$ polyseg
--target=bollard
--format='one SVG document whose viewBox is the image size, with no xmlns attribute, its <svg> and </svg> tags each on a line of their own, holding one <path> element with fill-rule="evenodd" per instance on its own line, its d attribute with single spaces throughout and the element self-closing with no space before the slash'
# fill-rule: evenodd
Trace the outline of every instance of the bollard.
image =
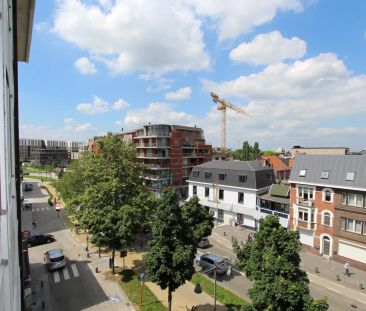
<svg viewBox="0 0 366 311">
<path fill-rule="evenodd" d="M 89 251 L 87 254 L 87 258 L 91 257 L 90 256 Z"/>
<path fill-rule="evenodd" d="M 42 309 L 45 309 L 45 303 L 46 302 L 42 301 Z"/>
<path fill-rule="evenodd" d="M 226 236 L 226 232 L 225 231 L 223 232 L 224 236 Z"/>
<path fill-rule="evenodd" d="M 109 258 L 109 268 L 112 269 L 112 258 Z"/>
<path fill-rule="evenodd" d="M 320 273 L 319 269 L 317 268 L 319 267 L 315 267 L 315 271 L 316 273 Z"/>
<path fill-rule="evenodd" d="M 95 269 L 95 273 L 98 273 L 99 271 L 97 266 Z"/>
<path fill-rule="evenodd" d="M 362 291 L 364 289 L 363 284 L 364 283 L 359 283 L 359 286 Z"/>
<path fill-rule="evenodd" d="M 43 281 L 41 281 L 41 288 L 43 288 Z"/>
<path fill-rule="evenodd" d="M 339 275 L 336 275 L 337 282 L 338 281 L 340 281 L 341 280 Z"/>
</svg>

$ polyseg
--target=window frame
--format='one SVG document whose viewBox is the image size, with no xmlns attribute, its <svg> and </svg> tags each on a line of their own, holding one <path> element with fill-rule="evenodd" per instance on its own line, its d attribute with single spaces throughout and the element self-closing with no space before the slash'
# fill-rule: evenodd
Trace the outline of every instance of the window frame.
<svg viewBox="0 0 366 311">
<path fill-rule="evenodd" d="M 322 214 L 322 225 L 325 226 L 332 227 L 332 213 L 329 211 L 324 211 Z M 325 222 L 325 219 L 328 218 L 328 216 L 325 215 L 329 215 L 329 220 L 329 224 Z"/>
<path fill-rule="evenodd" d="M 219 173 L 218 178 L 221 182 L 222 181 L 226 180 L 226 173 Z"/>
<path fill-rule="evenodd" d="M 242 192 L 238 192 L 238 203 L 240 204 L 244 204 L 244 193 Z"/>
<path fill-rule="evenodd" d="M 348 172 L 347 171 L 345 180 L 348 181 L 354 181 L 356 172 Z"/>
<path fill-rule="evenodd" d="M 306 177 L 307 169 L 301 169 L 299 172 L 298 176 L 301 177 Z"/>
<path fill-rule="evenodd" d="M 205 197 L 208 198 L 210 193 L 210 188 L 209 187 L 205 187 Z"/>
<path fill-rule="evenodd" d="M 248 176 L 246 175 L 238 175 L 238 177 L 239 183 L 243 183 L 247 182 Z"/>
<path fill-rule="evenodd" d="M 224 200 L 224 190 L 223 189 L 219 189 L 219 200 Z"/>
<path fill-rule="evenodd" d="M 212 172 L 205 172 L 205 179 L 211 179 L 212 177 Z"/>
<path fill-rule="evenodd" d="M 328 170 L 322 170 L 321 177 L 321 179 L 329 179 L 329 177 L 330 171 Z"/>
<path fill-rule="evenodd" d="M 199 177 L 199 171 L 197 170 L 193 170 L 192 175 L 193 173 L 193 177 Z"/>
<path fill-rule="evenodd" d="M 298 220 L 301 221 L 305 222 L 309 222 L 309 211 L 307 210 L 299 209 L 298 212 Z"/>
<path fill-rule="evenodd" d="M 197 186 L 193 185 L 192 188 L 192 194 L 196 196 L 197 196 Z"/>
<path fill-rule="evenodd" d="M 326 188 L 324 188 L 322 192 L 322 198 L 324 202 L 328 203 L 332 203 L 333 201 L 333 197 L 334 191 L 333 193 L 332 189 Z M 327 199 L 327 195 L 330 195 L 329 200 Z"/>
</svg>

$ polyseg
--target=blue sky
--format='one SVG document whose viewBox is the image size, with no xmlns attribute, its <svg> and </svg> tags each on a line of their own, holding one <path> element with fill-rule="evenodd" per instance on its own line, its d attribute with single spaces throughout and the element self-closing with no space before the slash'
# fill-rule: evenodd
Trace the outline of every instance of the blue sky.
<svg viewBox="0 0 366 311">
<path fill-rule="evenodd" d="M 355 150 L 366 149 L 366 61 L 366 1 L 296 0 L 210 0 L 69 0 L 45 1 L 37 0 L 29 63 L 19 65 L 20 137 L 27 138 L 85 141 L 93 136 L 138 127 L 149 122 L 170 124 L 195 125 L 204 129 L 207 142 L 215 146 L 220 145 L 220 114 L 210 96 L 210 91 L 214 91 L 222 97 L 250 113 L 250 117 L 227 110 L 227 146 L 236 149 L 245 139 L 252 143 L 258 140 L 261 150 L 281 146 L 287 148 L 297 145 L 310 146 L 345 146 Z"/>
</svg>

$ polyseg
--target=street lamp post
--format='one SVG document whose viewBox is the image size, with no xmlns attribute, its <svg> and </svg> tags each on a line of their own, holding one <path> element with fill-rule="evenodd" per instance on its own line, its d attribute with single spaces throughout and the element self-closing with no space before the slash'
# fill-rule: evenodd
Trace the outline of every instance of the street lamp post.
<svg viewBox="0 0 366 311">
<path fill-rule="evenodd" d="M 199 275 L 204 274 L 206 274 L 212 271 L 214 272 L 214 309 L 212 310 L 216 311 L 216 273 L 217 263 L 215 260 L 214 265 L 214 267 L 210 268 L 207 269 L 199 273 Z M 199 282 L 200 281 L 198 281 L 195 286 L 194 291 L 197 294 L 201 294 L 202 292 L 202 288 Z"/>
</svg>

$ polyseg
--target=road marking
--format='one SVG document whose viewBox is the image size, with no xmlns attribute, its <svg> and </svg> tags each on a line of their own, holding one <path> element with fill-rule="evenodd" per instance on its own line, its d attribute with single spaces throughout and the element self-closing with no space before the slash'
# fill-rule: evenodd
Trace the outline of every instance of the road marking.
<svg viewBox="0 0 366 311">
<path fill-rule="evenodd" d="M 66 267 L 63 269 L 64 280 L 65 279 L 66 280 L 70 279 L 69 273 Z"/>
<path fill-rule="evenodd" d="M 242 272 L 236 269 L 232 268 L 232 270 L 242 275 L 242 276 L 246 276 L 245 273 Z"/>
<path fill-rule="evenodd" d="M 55 283 L 61 282 L 60 281 L 60 276 L 58 271 L 56 271 L 54 272 L 53 273 Z"/>
<path fill-rule="evenodd" d="M 43 207 L 41 207 L 41 211 L 44 211 L 46 209 Z"/>
<path fill-rule="evenodd" d="M 357 301 L 362 303 L 365 304 L 366 304 L 366 302 L 359 299 L 357 299 Z"/>
<path fill-rule="evenodd" d="M 330 287 L 326 287 L 327 289 L 335 292 L 339 294 L 341 294 L 341 292 L 334 289 Z"/>
<path fill-rule="evenodd" d="M 49 210 L 50 208 L 48 206 L 44 209 Z"/>
<path fill-rule="evenodd" d="M 72 264 L 71 266 L 73 273 L 75 277 L 78 277 L 79 275 L 76 265 L 77 264 Z"/>
</svg>

